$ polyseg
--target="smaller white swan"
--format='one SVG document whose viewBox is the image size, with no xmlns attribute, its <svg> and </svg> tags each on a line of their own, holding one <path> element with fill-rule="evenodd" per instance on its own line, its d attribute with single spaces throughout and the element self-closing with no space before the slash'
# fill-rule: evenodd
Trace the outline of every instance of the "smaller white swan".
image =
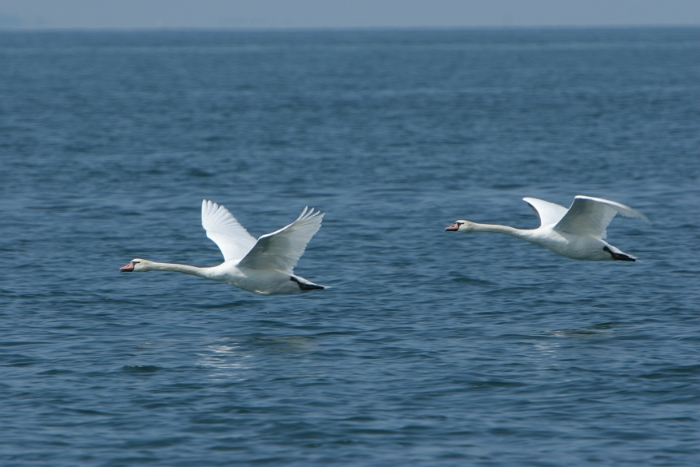
<svg viewBox="0 0 700 467">
<path fill-rule="evenodd" d="M 198 267 L 180 264 L 155 262 L 137 258 L 120 268 L 120 272 L 145 272 L 157 270 L 185 273 L 213 280 L 225 282 L 247 291 L 265 295 L 293 293 L 326 288 L 293 274 L 293 269 L 302 255 L 308 242 L 319 229 L 324 215 L 313 209 L 304 208 L 301 214 L 295 221 L 281 229 L 262 236 L 256 241 L 225 207 L 211 201 L 203 200 L 202 207 L 202 224 L 208 237 L 215 242 L 223 254 L 225 262 L 216 267 Z"/>
<path fill-rule="evenodd" d="M 473 232 L 491 232 L 502 233 L 517 237 L 550 250 L 562 256 L 574 259 L 594 261 L 609 260 L 636 261 L 636 258 L 623 252 L 617 248 L 604 241 L 607 235 L 606 228 L 617 213 L 627 217 L 635 217 L 649 221 L 643 214 L 625 205 L 606 199 L 577 195 L 569 209 L 557 204 L 534 198 L 523 198 L 540 218 L 541 226 L 536 229 L 524 230 L 502 225 L 480 224 L 461 219 L 445 229 L 446 231 Z"/>
</svg>

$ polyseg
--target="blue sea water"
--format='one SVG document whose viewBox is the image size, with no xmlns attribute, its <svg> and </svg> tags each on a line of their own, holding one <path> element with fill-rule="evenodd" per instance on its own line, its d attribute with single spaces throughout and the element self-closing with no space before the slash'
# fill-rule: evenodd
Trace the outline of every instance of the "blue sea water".
<svg viewBox="0 0 700 467">
<path fill-rule="evenodd" d="M 700 455 L 700 28 L 672 29 L 246 32 L 0 32 L 0 462 L 4 466 L 226 466 L 230 465 L 487 466 L 696 466 Z M 294 220 L 305 205 L 328 213 L 295 272 L 332 289 L 300 295 L 260 297 L 223 284 L 174 273 L 120 274 L 117 269 L 134 257 L 199 265 L 218 265 L 222 256 L 200 226 L 201 199 L 223 203 L 255 237 Z M 609 242 L 640 259 L 639 263 L 572 261 L 508 236 L 443 232 L 457 218 L 535 228 L 539 222 L 520 198 L 529 195 L 568 205 L 578 193 L 618 200 L 644 212 L 652 222 L 615 218 L 609 228 Z"/>
</svg>

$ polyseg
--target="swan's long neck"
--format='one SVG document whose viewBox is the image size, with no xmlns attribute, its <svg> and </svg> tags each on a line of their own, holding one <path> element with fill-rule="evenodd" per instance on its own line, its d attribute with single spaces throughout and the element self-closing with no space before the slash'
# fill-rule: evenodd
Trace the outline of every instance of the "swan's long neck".
<svg viewBox="0 0 700 467">
<path fill-rule="evenodd" d="M 522 239 L 529 240 L 531 231 L 527 230 L 519 229 L 505 225 L 472 223 L 472 227 L 473 231 L 478 232 L 489 232 L 505 234 L 513 236 Z"/>
<path fill-rule="evenodd" d="M 173 263 L 156 262 L 150 261 L 147 266 L 148 271 L 158 270 L 156 271 L 178 272 L 210 279 L 215 279 L 212 268 L 206 267 L 202 268 L 189 265 Z"/>
</svg>

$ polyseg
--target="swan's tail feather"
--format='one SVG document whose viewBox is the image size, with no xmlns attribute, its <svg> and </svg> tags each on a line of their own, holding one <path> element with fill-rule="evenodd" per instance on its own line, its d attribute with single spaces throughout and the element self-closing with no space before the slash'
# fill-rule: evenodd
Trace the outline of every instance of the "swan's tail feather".
<svg viewBox="0 0 700 467">
<path fill-rule="evenodd" d="M 619 251 L 614 251 L 610 248 L 606 246 L 602 249 L 607 252 L 611 255 L 613 260 L 627 261 L 636 262 L 637 260 L 635 257 L 624 253 L 618 250 Z"/>
<path fill-rule="evenodd" d="M 294 276 L 290 276 L 290 280 L 294 282 L 298 285 L 299 289 L 303 291 L 316 290 L 323 290 L 329 287 L 317 284 L 316 284 L 300 277 Z"/>
</svg>

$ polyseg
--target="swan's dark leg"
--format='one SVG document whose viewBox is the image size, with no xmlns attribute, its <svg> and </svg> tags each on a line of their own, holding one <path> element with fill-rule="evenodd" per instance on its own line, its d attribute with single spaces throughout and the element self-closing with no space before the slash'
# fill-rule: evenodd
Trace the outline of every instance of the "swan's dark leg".
<svg viewBox="0 0 700 467">
<path fill-rule="evenodd" d="M 292 277 L 291 275 L 290 280 L 296 283 L 302 291 L 312 290 L 319 289 L 324 289 L 324 287 L 319 285 L 311 284 L 307 284 L 303 283 L 293 276 Z"/>
<path fill-rule="evenodd" d="M 612 256 L 613 260 L 630 261 L 635 263 L 636 259 L 625 254 L 620 253 L 616 253 L 606 246 L 602 249 L 607 252 Z"/>
</svg>

